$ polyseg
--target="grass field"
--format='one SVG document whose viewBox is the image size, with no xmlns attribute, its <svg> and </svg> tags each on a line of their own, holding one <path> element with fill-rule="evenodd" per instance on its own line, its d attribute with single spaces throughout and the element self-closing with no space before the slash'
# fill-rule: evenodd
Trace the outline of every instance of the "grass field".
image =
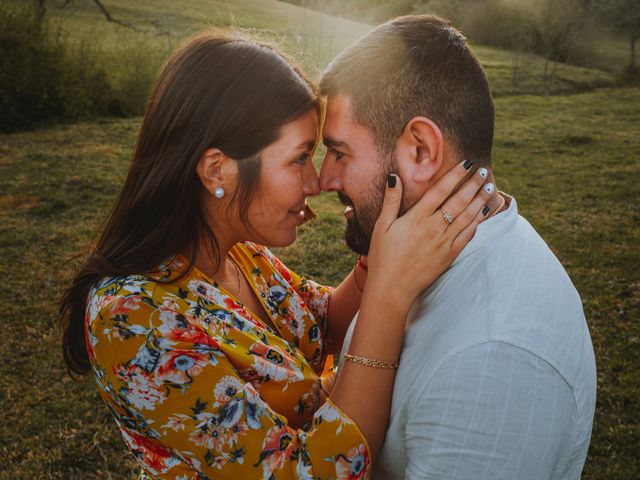
<svg viewBox="0 0 640 480">
<path fill-rule="evenodd" d="M 65 378 L 54 320 L 57 298 L 71 270 L 68 258 L 86 245 L 122 183 L 139 119 L 97 121 L 17 134 L 0 136 L 0 251 L 3 282 L 2 304 L 4 340 L 0 345 L 0 402 L 3 406 L 0 424 L 1 479 L 54 478 L 64 479 L 131 478 L 134 467 L 105 407 L 100 402 L 92 378 L 78 384 Z M 640 459 L 637 448 L 640 443 L 640 330 L 637 320 L 640 314 L 640 254 L 637 247 L 640 240 L 640 187 L 636 178 L 640 167 L 639 109 L 640 89 L 625 89 L 549 98 L 526 96 L 498 99 L 495 168 L 499 186 L 516 197 L 522 212 L 541 233 L 565 265 L 582 296 L 597 355 L 599 388 L 593 438 L 584 479 L 634 479 L 640 470 Z M 335 283 L 352 267 L 353 258 L 342 244 L 343 221 L 335 195 L 322 195 L 312 202 L 321 217 L 312 225 L 303 227 L 298 243 L 280 253 L 291 266 L 324 282 Z"/>
<path fill-rule="evenodd" d="M 625 480 L 638 478 L 640 470 L 640 263 L 640 88 L 605 89 L 573 95 L 541 97 L 544 59 L 528 57 L 517 84 L 513 82 L 513 53 L 497 49 L 473 45 L 489 75 L 496 96 L 497 118 L 494 165 L 499 187 L 515 196 L 522 214 L 536 227 L 565 265 L 582 297 L 596 352 L 598 368 L 598 402 L 591 447 L 583 478 L 589 480 Z M 123 181 L 140 118 L 98 120 L 0 136 L 0 269 L 4 288 L 0 296 L 4 340 L 0 344 L 0 479 L 132 479 L 136 470 L 108 412 L 99 399 L 92 378 L 78 384 L 65 377 L 55 322 L 56 301 L 74 267 L 69 258 L 87 246 Z M 279 42 L 311 70 L 371 27 L 331 17 L 272 0 L 193 0 L 176 2 L 168 0 L 104 0 L 114 16 L 149 32 L 163 31 L 169 34 L 140 33 L 105 21 L 89 0 L 75 0 L 73 9 L 51 8 L 50 12 L 72 39 L 89 43 L 115 77 L 149 59 L 152 68 L 183 37 L 208 25 L 226 26 Z M 279 253 L 291 266 L 324 282 L 335 283 L 352 267 L 354 258 L 343 244 L 342 208 L 334 195 L 322 195 L 311 201 L 320 218 L 302 229 L 297 243 Z M 552 85 L 554 93 L 579 92 L 611 84 L 612 76 L 604 71 L 559 65 Z"/>
</svg>

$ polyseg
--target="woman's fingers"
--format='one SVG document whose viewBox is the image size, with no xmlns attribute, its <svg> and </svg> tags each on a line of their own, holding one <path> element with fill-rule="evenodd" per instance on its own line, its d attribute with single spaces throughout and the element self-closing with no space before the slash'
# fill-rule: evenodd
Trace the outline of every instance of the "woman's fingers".
<svg viewBox="0 0 640 480">
<path fill-rule="evenodd" d="M 461 214 L 475 197 L 478 192 L 483 186 L 490 172 L 486 168 L 482 167 L 472 174 L 460 187 L 456 192 L 443 202 L 440 208 L 440 213 L 445 212 L 449 213 L 454 220 Z"/>
<path fill-rule="evenodd" d="M 490 217 L 497 207 L 493 208 L 487 205 L 496 194 L 495 186 L 491 183 L 487 183 L 483 188 L 479 189 L 473 199 L 465 209 L 458 216 L 446 231 L 446 235 L 450 236 L 452 252 L 457 255 L 473 236 L 477 227 L 481 222 Z"/>
<path fill-rule="evenodd" d="M 490 211 L 485 212 L 484 207 L 481 211 L 476 214 L 476 218 L 470 223 L 454 238 L 452 243 L 451 248 L 453 252 L 457 252 L 456 255 L 462 251 L 462 250 L 473 237 L 479 224 L 491 215 Z"/>
<path fill-rule="evenodd" d="M 410 210 L 419 216 L 430 215 L 437 211 L 442 204 L 447 199 L 460 183 L 468 174 L 474 163 L 467 159 L 466 161 L 460 162 L 442 177 L 436 184 L 432 186 Z M 474 197 L 471 194 L 469 201 Z"/>
<path fill-rule="evenodd" d="M 385 232 L 397 218 L 402 199 L 402 183 L 399 176 L 392 173 L 388 175 L 386 188 L 381 212 L 376 224 L 376 228 L 382 228 Z"/>
<path fill-rule="evenodd" d="M 487 215 L 487 218 L 491 216 L 494 212 L 505 205 L 505 201 L 503 197 L 497 189 L 494 189 L 493 194 L 492 192 L 489 199 L 486 203 L 490 210 L 489 215 Z"/>
<path fill-rule="evenodd" d="M 490 174 L 485 168 L 468 176 L 472 163 L 466 162 L 453 167 L 402 217 L 398 218 L 403 192 L 400 177 L 390 175 L 386 190 L 382 209 L 373 233 L 368 259 L 370 275 L 365 290 L 372 284 L 390 292 L 399 301 L 412 302 L 419 293 L 435 281 L 473 236 L 479 222 L 487 218 L 499 205 L 484 208 L 496 196 L 494 184 L 483 185 Z"/>
</svg>

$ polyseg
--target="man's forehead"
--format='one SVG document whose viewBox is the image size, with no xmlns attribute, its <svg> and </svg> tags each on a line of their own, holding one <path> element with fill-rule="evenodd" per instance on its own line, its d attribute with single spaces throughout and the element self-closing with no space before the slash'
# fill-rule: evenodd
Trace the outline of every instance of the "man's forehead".
<svg viewBox="0 0 640 480">
<path fill-rule="evenodd" d="M 342 123 L 352 123 L 353 119 L 352 112 L 352 104 L 351 97 L 342 93 L 337 93 L 327 96 L 327 102 L 326 119 L 333 123 L 339 119 Z"/>
<path fill-rule="evenodd" d="M 359 127 L 361 128 L 354 119 L 351 104 L 351 98 L 347 95 L 338 93 L 327 97 L 327 107 L 323 127 L 323 143 L 328 146 L 333 147 L 342 147 L 349 148 L 350 139 L 353 135 L 358 133 Z"/>
</svg>

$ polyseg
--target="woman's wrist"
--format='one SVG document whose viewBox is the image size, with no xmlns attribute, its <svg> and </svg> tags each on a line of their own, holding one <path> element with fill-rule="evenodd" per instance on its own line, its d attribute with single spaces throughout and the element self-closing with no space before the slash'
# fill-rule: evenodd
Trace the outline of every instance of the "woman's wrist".
<svg viewBox="0 0 640 480">
<path fill-rule="evenodd" d="M 353 277 L 356 287 L 360 293 L 361 295 L 364 291 L 364 283 L 360 283 L 362 282 L 358 280 L 358 272 L 357 274 L 358 268 L 359 267 L 355 266 L 352 272 Z"/>
<path fill-rule="evenodd" d="M 368 266 L 366 256 L 362 255 L 360 255 L 357 260 L 356 263 L 356 267 L 360 267 L 364 272 L 368 272 Z"/>
<path fill-rule="evenodd" d="M 365 261 L 361 260 L 366 257 L 360 256 L 357 260 L 355 265 L 353 269 L 353 275 L 356 286 L 361 294 L 363 293 L 367 280 L 367 276 L 368 268 Z"/>
<path fill-rule="evenodd" d="M 386 278 L 382 278 L 372 275 L 367 280 L 367 284 L 362 297 L 361 306 L 361 312 L 366 304 L 372 304 L 376 305 L 376 309 L 380 309 L 384 310 L 393 317 L 401 318 L 403 322 L 415 298 L 410 296 L 407 292 L 395 286 L 394 282 Z"/>
</svg>

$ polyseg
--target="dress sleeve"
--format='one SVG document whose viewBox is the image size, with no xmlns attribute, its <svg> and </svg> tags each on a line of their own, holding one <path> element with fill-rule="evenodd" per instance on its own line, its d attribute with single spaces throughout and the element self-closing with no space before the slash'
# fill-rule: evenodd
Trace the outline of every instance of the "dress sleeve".
<svg viewBox="0 0 640 480">
<path fill-rule="evenodd" d="M 265 247 L 259 247 L 264 256 L 269 260 L 284 279 L 291 285 L 308 307 L 313 314 L 318 324 L 324 327 L 323 333 L 326 333 L 328 307 L 330 295 L 334 287 L 322 285 L 310 279 L 300 276 L 291 270 L 277 257 Z"/>
<path fill-rule="evenodd" d="M 155 306 L 138 293 L 110 301 L 99 309 L 94 317 L 89 319 L 87 333 L 89 353 L 102 396 L 114 415 L 125 441 L 147 473 L 157 479 L 227 479 L 250 478 L 279 479 L 313 479 L 318 478 L 359 479 L 369 477 L 370 458 L 366 440 L 354 422 L 328 400 L 317 410 L 309 430 L 294 429 L 260 397 L 258 384 L 246 383 L 234 367 L 234 355 L 249 355 L 243 348 L 231 349 L 224 337 L 218 337 L 187 321 L 179 312 Z"/>
</svg>

